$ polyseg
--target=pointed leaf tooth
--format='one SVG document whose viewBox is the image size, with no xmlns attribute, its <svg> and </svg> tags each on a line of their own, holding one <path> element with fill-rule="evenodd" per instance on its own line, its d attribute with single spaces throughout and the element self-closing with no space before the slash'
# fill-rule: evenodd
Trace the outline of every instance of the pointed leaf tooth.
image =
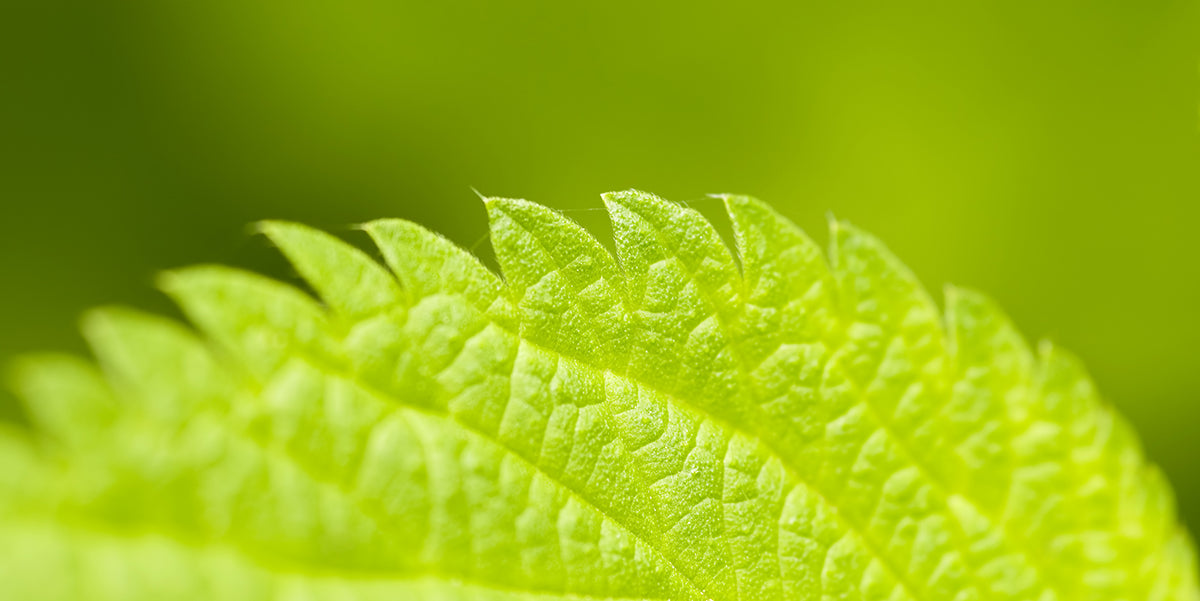
<svg viewBox="0 0 1200 601">
<path fill-rule="evenodd" d="M 941 319 L 933 300 L 909 270 L 876 238 L 844 222 L 831 220 L 831 261 L 839 292 L 839 299 L 847 339 L 840 359 L 848 375 L 886 425 L 905 434 L 912 451 L 925 455 L 934 450 L 914 437 L 931 432 L 918 430 L 918 424 L 928 423 L 940 408 L 949 369 L 948 353 Z"/>
<path fill-rule="evenodd" d="M 1156 469 L 1146 465 L 1137 438 L 1096 392 L 1094 384 L 1076 357 L 1048 342 L 1041 343 L 1030 412 L 1012 446 L 1012 454 L 1018 465 L 1016 499 L 1023 501 L 1009 506 L 1014 519 L 1036 525 L 1028 533 L 1039 545 L 1055 551 L 1064 563 L 1084 572 L 1104 569 L 1112 561 L 1095 551 L 1101 548 L 1143 557 L 1158 554 L 1157 546 L 1176 521 L 1172 493 Z M 1128 521 L 1131 514 L 1140 525 L 1126 532 L 1137 532 L 1135 538 L 1122 542 L 1108 534 L 1088 535 Z M 1099 547 L 1094 537 L 1106 536 L 1105 547 Z M 1057 471 L 1047 471 L 1045 466 L 1057 466 Z"/>
<path fill-rule="evenodd" d="M 1101 462 L 1105 459 L 1121 459 L 1123 454 L 1143 455 L 1140 442 L 1122 422 L 1111 417 L 1115 412 L 1112 406 L 1101 398 L 1093 380 L 1079 357 L 1048 341 L 1043 341 L 1039 348 L 1039 362 L 1036 379 L 1035 402 L 1035 419 L 1057 424 L 1063 432 L 1063 443 L 1072 448 L 1070 457 L 1073 467 L 1080 468 L 1082 463 L 1093 473 L 1115 477 L 1113 471 L 1123 467 L 1114 463 Z"/>
<path fill-rule="evenodd" d="M 717 311 L 732 313 L 741 289 L 738 266 L 728 248 L 710 222 L 697 211 L 641 191 L 629 190 L 602 194 L 612 219 L 618 255 L 630 279 L 645 280 L 656 263 L 667 260 L 676 260 Z"/>
<path fill-rule="evenodd" d="M 816 402 L 826 381 L 825 366 L 833 349 L 838 347 L 838 337 L 835 286 L 821 250 L 795 225 L 763 203 L 750 197 L 725 195 L 723 199 L 730 216 L 742 263 L 746 295 L 734 334 L 738 351 L 747 367 L 752 396 L 771 420 L 771 429 L 781 448 L 796 452 L 819 454 L 815 449 L 827 438 L 826 423 L 847 411 L 848 406 L 834 402 Z"/>
<path fill-rule="evenodd" d="M 836 322 L 834 281 L 821 250 L 803 231 L 763 202 L 747 196 L 723 195 L 723 199 L 732 222 L 740 256 L 746 291 L 745 307 L 747 324 L 752 330 L 746 334 L 749 342 L 763 346 L 762 350 L 754 353 L 750 363 L 756 363 L 762 352 L 775 350 L 779 345 L 823 340 L 829 336 L 828 329 Z"/>
<path fill-rule="evenodd" d="M 261 229 L 283 252 L 296 269 L 334 311 L 352 320 L 360 319 L 399 305 L 403 298 L 398 284 L 385 268 L 361 251 L 324 232 L 297 224 L 278 222 L 263 222 Z"/>
<path fill-rule="evenodd" d="M 191 333 L 172 320 L 124 308 L 108 308 L 90 311 L 84 318 L 83 330 L 108 380 L 123 400 L 135 403 L 138 411 L 144 411 L 168 423 L 179 423 L 189 418 L 203 402 L 220 399 L 230 391 L 231 384 L 226 373 L 214 360 L 207 347 Z"/>
<path fill-rule="evenodd" d="M 1000 374 L 1020 374 L 1027 377 L 1032 375 L 1035 365 L 1035 358 L 1028 344 L 1008 317 L 995 302 L 985 295 L 975 290 L 954 286 L 946 286 L 946 326 L 951 348 L 955 356 L 957 370 L 962 373 L 975 366 L 982 367 Z"/>
<path fill-rule="evenodd" d="M 951 480 L 963 488 L 990 512 L 1001 512 L 1010 487 L 1012 464 L 1010 450 L 1016 432 L 1012 422 L 1018 422 L 1030 411 L 1035 362 L 1028 345 L 1005 314 L 986 296 L 968 289 L 948 286 L 946 290 L 946 321 L 956 371 L 955 382 L 948 405 L 939 415 L 937 444 L 940 451 L 936 455 Z"/>
<path fill-rule="evenodd" d="M 421 298 L 437 294 L 461 294 L 475 307 L 485 312 L 501 297 L 503 285 L 499 278 L 473 255 L 442 236 L 411 222 L 398 219 L 385 219 L 367 223 L 363 227 L 379 248 L 387 264 L 396 275 L 414 303 Z"/>
<path fill-rule="evenodd" d="M 1039 357 L 1038 372 L 1040 402 L 1038 408 L 1044 415 L 1063 425 L 1076 429 L 1086 427 L 1085 420 L 1090 420 L 1101 402 L 1092 379 L 1078 357 L 1061 347 L 1047 340 L 1043 340 L 1039 345 L 1038 352 Z"/>
<path fill-rule="evenodd" d="M 36 428 L 68 446 L 84 447 L 111 426 L 119 410 L 107 383 L 94 364 L 81 358 L 65 355 L 33 355 L 19 358 L 12 363 L 8 371 L 9 387 L 19 396 Z"/>
<path fill-rule="evenodd" d="M 521 200 L 490 198 L 485 201 L 490 219 L 492 244 L 504 273 L 506 284 L 521 313 L 523 334 L 534 341 L 571 356 L 619 364 L 628 332 L 623 293 L 623 278 L 615 261 L 601 245 L 579 225 L 558 213 L 540 205 Z"/>
<path fill-rule="evenodd" d="M 622 277 L 614 259 L 595 238 L 581 226 L 558 211 L 526 200 L 489 197 L 484 200 L 489 218 L 492 243 L 504 271 L 505 283 L 519 292 L 536 284 L 549 274 L 563 270 L 563 284 L 580 290 L 600 278 L 611 280 L 613 286 L 619 286 Z"/>
<path fill-rule="evenodd" d="M 332 334 L 326 313 L 310 296 L 293 287 L 257 274 L 220 266 L 201 266 L 168 272 L 160 278 L 159 285 L 181 308 L 191 321 L 209 337 L 235 356 L 253 375 L 262 378 L 272 373 L 297 352 L 333 361 L 340 356 L 340 344 Z"/>
<path fill-rule="evenodd" d="M 41 495 L 42 479 L 45 475 L 45 468 L 38 456 L 34 443 L 29 432 L 18 427 L 0 422 L 0 522 L 5 519 L 5 512 L 17 504 L 19 500 L 34 499 L 42 505 L 51 501 Z"/>
<path fill-rule="evenodd" d="M 706 219 L 695 211 L 642 192 L 628 191 L 603 194 L 612 221 L 618 257 L 625 273 L 631 313 L 629 369 L 633 377 L 646 380 L 677 395 L 704 399 L 704 403 L 738 412 L 745 409 L 744 403 L 733 403 L 742 377 L 731 334 L 737 315 L 742 280 L 729 250 Z"/>
<path fill-rule="evenodd" d="M 830 257 L 845 309 L 852 320 L 877 325 L 894 334 L 910 334 L 913 328 L 934 328 L 921 336 L 941 333 L 936 304 L 907 266 L 897 259 L 885 245 L 873 236 L 844 221 L 831 220 L 831 246 Z"/>
<path fill-rule="evenodd" d="M 806 294 L 811 287 L 831 277 L 821 249 L 796 225 L 765 203 L 753 197 L 738 195 L 719 195 L 730 217 L 742 265 L 742 272 L 752 301 L 763 298 L 798 298 Z"/>
</svg>

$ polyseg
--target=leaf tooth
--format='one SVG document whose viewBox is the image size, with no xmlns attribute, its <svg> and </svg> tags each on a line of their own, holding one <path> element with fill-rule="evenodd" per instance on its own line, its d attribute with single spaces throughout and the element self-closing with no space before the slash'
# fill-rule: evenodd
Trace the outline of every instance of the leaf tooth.
<svg viewBox="0 0 1200 601">
<path fill-rule="evenodd" d="M 765 203 L 753 197 L 726 194 L 714 196 L 723 201 L 732 223 L 738 253 L 741 259 L 743 273 L 748 289 L 754 290 L 757 285 L 769 289 L 785 288 L 787 296 L 796 297 L 805 294 L 814 282 L 830 278 L 830 272 L 820 249 L 803 230 Z"/>
<path fill-rule="evenodd" d="M 502 283 L 498 276 L 481 263 L 476 257 L 442 236 L 414 223 L 399 219 L 384 219 L 370 222 L 362 226 L 380 250 L 387 264 L 397 277 L 412 302 L 434 294 L 463 294 L 477 307 L 485 311 L 501 295 Z"/>
<path fill-rule="evenodd" d="M 1072 353 L 1048 340 L 1042 340 L 1038 347 L 1038 371 L 1040 404 L 1038 409 L 1061 425 L 1068 426 L 1089 418 L 1102 406 L 1093 381 L 1080 359 Z"/>
<path fill-rule="evenodd" d="M 612 256 L 582 227 L 559 213 L 540 205 L 522 200 L 490 198 L 485 200 L 490 220 L 492 243 L 504 273 L 509 292 L 521 312 L 524 332 L 535 341 L 562 352 L 591 359 L 615 360 L 614 355 L 622 353 L 627 330 L 623 275 Z"/>
<path fill-rule="evenodd" d="M 294 287 L 258 274 L 222 266 L 198 266 L 168 272 L 160 276 L 158 284 L 181 308 L 190 321 L 210 338 L 236 357 L 256 376 L 265 376 L 272 373 L 298 349 L 322 357 L 337 353 L 338 346 L 332 335 L 326 311 L 309 295 Z"/>
<path fill-rule="evenodd" d="M 297 224 L 267 221 L 260 224 L 261 231 L 277 245 L 301 275 L 334 311 L 351 319 L 356 319 L 371 315 L 395 306 L 402 301 L 402 293 L 394 278 L 378 263 L 361 251 L 327 233 Z"/>
<path fill-rule="evenodd" d="M 117 407 L 108 384 L 94 364 L 82 358 L 67 355 L 48 354 L 24 356 L 17 359 L 8 367 L 7 379 L 10 387 L 22 402 L 36 428 L 68 446 L 83 445 L 110 426 L 116 417 Z"/>
<path fill-rule="evenodd" d="M 770 353 L 778 351 L 780 345 L 824 340 L 837 321 L 834 315 L 835 303 L 835 284 L 822 251 L 802 230 L 763 202 L 747 196 L 720 195 L 730 216 L 739 253 L 742 259 L 745 296 L 741 323 L 745 330 L 742 337 L 752 348 L 746 347 L 750 364 L 757 365 Z"/>
<path fill-rule="evenodd" d="M 7 509 L 22 500 L 31 500 L 41 508 L 51 502 L 47 491 L 41 487 L 47 474 L 45 463 L 40 459 L 34 438 L 28 430 L 11 424 L 0 422 L 0 517 L 4 517 Z"/>
<path fill-rule="evenodd" d="M 619 285 L 622 278 L 615 260 L 593 236 L 577 223 L 555 210 L 526 200 L 490 197 L 483 199 L 488 212 L 492 242 L 504 273 L 506 283 L 511 287 L 523 289 L 536 284 L 549 273 L 569 269 L 567 285 L 575 287 L 588 284 L 600 278 L 610 280 L 615 285 Z"/>
<path fill-rule="evenodd" d="M 1032 408 L 1037 367 L 1037 360 L 1028 343 L 1007 315 L 992 299 L 977 291 L 948 284 L 945 289 L 946 312 L 945 317 L 949 350 L 953 358 L 955 390 L 951 392 L 955 399 L 966 395 L 987 406 L 979 410 L 987 413 L 1006 412 L 1009 420 L 1022 421 Z"/>
<path fill-rule="evenodd" d="M 916 440 L 918 424 L 935 419 L 943 404 L 949 379 L 950 363 L 942 320 L 932 299 L 911 272 L 876 238 L 845 222 L 831 219 L 831 262 L 838 291 L 839 320 L 846 335 L 841 351 L 854 358 L 852 369 L 847 374 L 879 416 L 925 464 L 939 463 L 942 459 L 933 448 Z"/>
<path fill-rule="evenodd" d="M 960 374 L 975 366 L 985 367 L 1003 377 L 1014 378 L 1030 378 L 1035 368 L 1035 359 L 1029 345 L 1003 310 L 989 297 L 972 289 L 947 284 L 945 288 L 946 310 L 945 319 L 949 346 Z"/>
<path fill-rule="evenodd" d="M 1077 357 L 1048 341 L 1042 341 L 1039 347 L 1035 390 L 1028 423 L 1028 433 L 1014 449 L 1023 463 L 1054 462 L 1060 466 L 1062 477 L 1043 486 L 1055 485 L 1053 493 L 1060 498 L 1055 511 L 1042 521 L 1042 527 L 1033 533 L 1043 545 L 1051 546 L 1061 541 L 1073 542 L 1059 554 L 1063 559 L 1080 565 L 1082 569 L 1101 568 L 1087 537 L 1101 529 L 1119 527 L 1120 535 L 1107 544 L 1129 558 L 1152 558 L 1159 562 L 1177 519 L 1174 496 L 1158 468 L 1146 461 L 1138 436 L 1115 409 L 1100 397 L 1091 378 Z M 1051 437 L 1034 435 L 1035 427 L 1055 434 Z"/>
<path fill-rule="evenodd" d="M 941 325 L 935 302 L 909 268 L 903 263 L 877 238 L 845 221 L 830 218 L 831 242 L 830 259 L 842 299 L 843 306 L 852 320 L 875 324 L 892 331 L 903 329 L 918 321 L 925 322 L 941 331 Z"/>
<path fill-rule="evenodd" d="M 84 317 L 83 331 L 113 389 L 123 400 L 135 403 L 136 407 L 170 423 L 186 420 L 197 410 L 196 405 L 199 400 L 219 398 L 229 393 L 230 383 L 225 372 L 216 362 L 206 346 L 190 332 L 173 320 L 125 308 L 114 307 L 93 310 Z"/>
<path fill-rule="evenodd" d="M 947 286 L 945 292 L 948 342 L 954 365 L 953 382 L 946 405 L 938 414 L 936 443 L 942 450 L 937 455 L 950 474 L 950 480 L 995 521 L 1011 488 L 1013 463 L 1008 452 L 1017 433 L 1013 424 L 1029 411 L 1034 375 L 1034 357 L 1024 339 L 997 305 L 984 295 L 969 289 Z"/>
<path fill-rule="evenodd" d="M 1092 378 L 1079 358 L 1049 341 L 1042 341 L 1039 347 L 1039 358 L 1035 376 L 1035 386 L 1031 419 L 1056 424 L 1062 428 L 1063 444 L 1069 444 L 1072 452 L 1062 459 L 1073 464 L 1089 464 L 1103 458 L 1112 462 L 1106 465 L 1089 465 L 1093 471 L 1115 479 L 1123 478 L 1117 472 L 1132 470 L 1145 470 L 1150 464 L 1146 461 L 1140 440 L 1131 425 L 1113 406 L 1101 397 Z"/>
<path fill-rule="evenodd" d="M 638 298 L 644 294 L 652 276 L 651 271 L 660 262 L 675 260 L 683 268 L 686 278 L 694 282 L 716 311 L 731 314 L 739 302 L 741 287 L 739 268 L 729 249 L 708 220 L 698 212 L 648 193 L 634 190 L 602 194 L 612 221 L 618 257 L 631 283 L 631 297 Z"/>
</svg>

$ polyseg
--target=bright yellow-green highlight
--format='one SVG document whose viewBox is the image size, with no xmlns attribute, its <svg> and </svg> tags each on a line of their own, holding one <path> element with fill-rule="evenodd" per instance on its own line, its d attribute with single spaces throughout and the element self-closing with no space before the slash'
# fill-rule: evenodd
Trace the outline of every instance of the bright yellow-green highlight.
<svg viewBox="0 0 1200 601">
<path fill-rule="evenodd" d="M 1174 513 L 1170 488 L 1143 456 L 1134 431 L 1099 395 L 1076 359 L 1047 343 L 1034 354 L 999 309 L 980 294 L 952 288 L 944 317 L 911 273 L 874 238 L 843 222 L 832 222 L 828 254 L 770 207 L 748 197 L 724 196 L 739 259 L 702 214 L 643 192 L 606 193 L 616 256 L 578 225 L 540 204 L 485 198 L 501 279 L 466 251 L 410 221 L 382 220 L 364 225 L 387 266 L 322 231 L 275 221 L 261 226 L 322 300 L 264 277 L 219 266 L 174 271 L 161 282 L 203 337 L 165 319 L 116 308 L 95 312 L 84 323 L 100 367 L 62 357 L 26 358 L 12 376 L 33 420 L 33 433 L 0 430 L 0 596 L 30 601 L 200 599 L 748 600 L 1200 600 L 1195 549 Z"/>
</svg>

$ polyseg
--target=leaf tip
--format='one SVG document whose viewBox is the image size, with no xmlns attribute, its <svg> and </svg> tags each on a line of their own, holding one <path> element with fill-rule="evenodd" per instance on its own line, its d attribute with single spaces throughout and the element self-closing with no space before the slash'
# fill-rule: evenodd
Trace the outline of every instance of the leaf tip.
<svg viewBox="0 0 1200 601">
<path fill-rule="evenodd" d="M 611 211 L 615 207 L 619 206 L 624 208 L 633 209 L 639 206 L 655 206 L 668 202 L 650 193 L 635 189 L 628 189 L 626 190 L 609 192 L 601 194 L 601 198 Z"/>
<path fill-rule="evenodd" d="M 765 204 L 755 198 L 745 195 L 725 193 L 719 194 L 710 194 L 706 197 L 722 201 L 727 211 L 731 216 L 737 213 L 752 209 L 756 209 L 760 210 L 766 208 Z"/>
<path fill-rule="evenodd" d="M 288 222 L 277 220 L 260 220 L 251 223 L 249 227 L 253 233 L 270 237 L 274 233 L 281 231 Z"/>
<path fill-rule="evenodd" d="M 79 319 L 80 329 L 89 340 L 102 335 L 123 319 L 133 314 L 133 310 L 114 305 L 108 305 L 91 308 L 83 312 Z"/>
<path fill-rule="evenodd" d="M 184 288 L 188 279 L 188 274 L 198 268 L 192 267 L 193 268 L 174 269 L 162 271 L 154 276 L 154 286 L 156 288 L 169 296 L 174 296 Z"/>
<path fill-rule="evenodd" d="M 493 221 L 499 217 L 507 214 L 534 211 L 553 211 L 542 205 L 527 200 L 499 197 L 481 197 L 490 220 Z"/>
<path fill-rule="evenodd" d="M 979 307 L 993 309 L 996 303 L 984 294 L 974 289 L 950 283 L 943 284 L 943 295 L 948 312 L 958 308 L 972 308 Z"/>
</svg>

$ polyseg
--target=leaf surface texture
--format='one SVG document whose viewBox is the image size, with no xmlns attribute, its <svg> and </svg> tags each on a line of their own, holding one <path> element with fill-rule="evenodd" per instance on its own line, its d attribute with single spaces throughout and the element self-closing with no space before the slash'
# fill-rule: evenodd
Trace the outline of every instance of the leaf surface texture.
<svg viewBox="0 0 1200 601">
<path fill-rule="evenodd" d="M 948 289 L 944 315 L 910 272 L 871 235 L 834 221 L 828 253 L 768 206 L 748 197 L 722 196 L 734 226 L 734 251 L 698 212 L 640 191 L 604 195 L 613 224 L 615 255 L 567 217 L 520 199 L 486 199 L 500 276 L 448 241 L 408 221 L 384 220 L 364 225 L 383 262 L 325 233 L 287 222 L 262 225 L 319 298 L 277 281 L 222 266 L 203 266 L 167 273 L 161 284 L 195 328 L 127 309 L 97 309 L 83 323 L 97 363 L 64 356 L 30 356 L 11 366 L 10 383 L 28 407 L 34 428 L 0 430 L 0 597 L 7 599 L 534 600 L 650 599 L 955 601 L 1198 600 L 1194 546 L 1177 523 L 1171 492 L 1124 420 L 1102 401 L 1077 359 L 1047 343 L 1032 351 L 992 302 L 971 290 Z"/>
</svg>

